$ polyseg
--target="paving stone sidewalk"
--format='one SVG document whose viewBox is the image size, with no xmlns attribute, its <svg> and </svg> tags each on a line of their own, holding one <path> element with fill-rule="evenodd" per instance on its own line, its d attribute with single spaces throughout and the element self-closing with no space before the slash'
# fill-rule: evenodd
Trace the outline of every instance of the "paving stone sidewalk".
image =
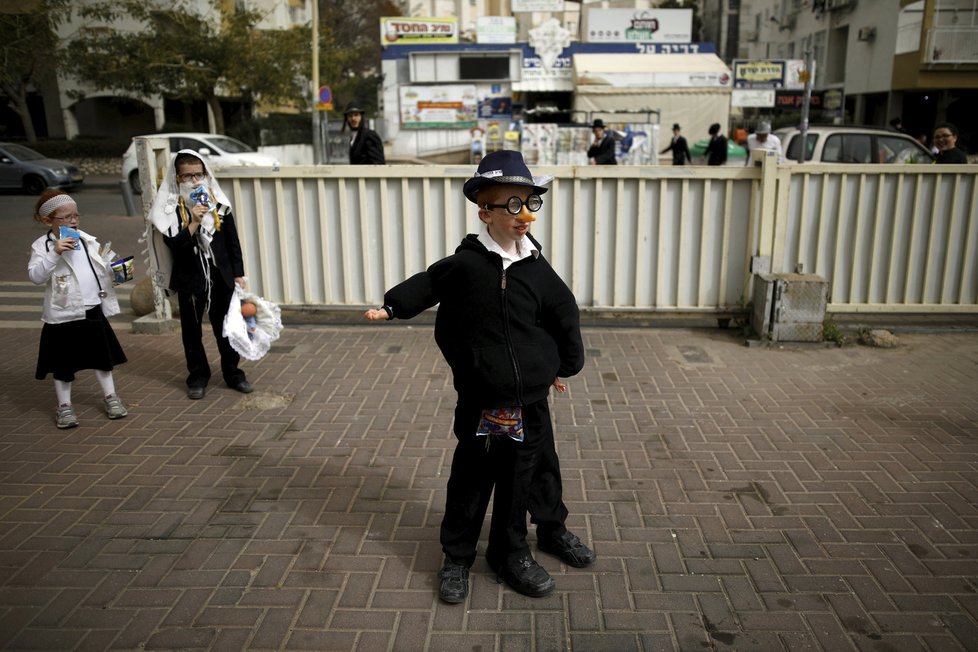
<svg viewBox="0 0 978 652">
<path fill-rule="evenodd" d="M 0 648 L 46 650 L 165 649 L 586 651 L 685 650 L 975 650 L 978 638 L 978 333 L 903 334 L 900 349 L 748 348 L 731 331 L 586 328 L 589 365 L 552 402 L 571 526 L 600 556 L 593 568 L 573 569 L 542 553 L 537 558 L 555 576 L 558 591 L 543 599 L 527 599 L 496 583 L 482 557 L 473 568 L 471 596 L 460 606 L 437 601 L 438 531 L 454 440 L 450 432 L 454 396 L 448 371 L 433 342 L 430 326 L 289 327 L 266 360 L 244 365 L 258 391 L 246 397 L 213 383 L 203 401 L 185 399 L 180 337 L 119 334 L 130 360 L 115 376 L 131 415 L 117 422 L 105 419 L 93 375 L 82 372 L 73 392 L 82 426 L 61 432 L 53 427 L 53 387 L 33 379 L 38 329 L 4 329 L 0 408 Z"/>
</svg>

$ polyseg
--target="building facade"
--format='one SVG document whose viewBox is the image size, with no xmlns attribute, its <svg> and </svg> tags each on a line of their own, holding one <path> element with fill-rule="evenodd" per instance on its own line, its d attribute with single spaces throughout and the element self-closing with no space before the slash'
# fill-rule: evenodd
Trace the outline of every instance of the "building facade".
<svg viewBox="0 0 978 652">
<path fill-rule="evenodd" d="M 838 121 L 855 124 L 884 126 L 894 119 L 900 117 L 904 128 L 913 135 L 929 134 L 935 125 L 947 121 L 957 124 L 970 151 L 977 151 L 978 139 L 971 114 L 978 103 L 978 0 L 744 0 L 740 7 L 740 57 L 746 59 L 813 59 L 815 64 L 814 89 L 837 90 L 844 95 L 844 113 Z"/>
</svg>

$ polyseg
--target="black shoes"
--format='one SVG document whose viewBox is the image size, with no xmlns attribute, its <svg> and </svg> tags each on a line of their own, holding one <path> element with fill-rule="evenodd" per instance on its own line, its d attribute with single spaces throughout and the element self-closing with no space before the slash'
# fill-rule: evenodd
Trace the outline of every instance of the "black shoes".
<svg viewBox="0 0 978 652">
<path fill-rule="evenodd" d="M 246 394 L 253 392 L 253 386 L 247 381 L 242 379 L 234 383 L 229 385 L 230 388 L 241 393 Z"/>
<path fill-rule="evenodd" d="M 542 551 L 560 558 L 564 563 L 577 568 L 583 568 L 593 563 L 596 559 L 595 553 L 582 543 L 579 538 L 566 530 L 561 537 L 538 540 L 538 547 Z"/>
<path fill-rule="evenodd" d="M 497 567 L 490 561 L 490 566 L 500 579 L 506 582 L 513 590 L 530 597 L 542 597 L 551 593 L 555 587 L 554 581 L 547 571 L 534 560 L 530 554 L 526 555 Z"/>
<path fill-rule="evenodd" d="M 445 564 L 439 572 L 440 583 L 439 596 L 441 600 L 447 603 L 454 604 L 461 603 L 466 599 L 469 589 L 469 570 L 465 565 L 446 559 Z"/>
<path fill-rule="evenodd" d="M 247 381 L 243 379 L 227 385 L 232 389 L 244 394 L 248 394 L 253 392 L 253 386 Z M 206 392 L 206 387 L 202 386 L 192 386 L 187 388 L 187 397 L 193 400 L 198 400 L 203 398 Z"/>
</svg>

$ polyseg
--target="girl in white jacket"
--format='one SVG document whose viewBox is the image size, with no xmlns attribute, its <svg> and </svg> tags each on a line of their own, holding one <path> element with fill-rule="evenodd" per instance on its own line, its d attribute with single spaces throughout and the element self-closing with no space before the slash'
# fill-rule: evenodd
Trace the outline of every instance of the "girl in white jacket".
<svg viewBox="0 0 978 652">
<path fill-rule="evenodd" d="M 29 278 L 34 284 L 46 286 L 42 318 L 43 323 L 35 378 L 42 381 L 49 373 L 53 375 L 58 404 L 56 420 L 58 429 L 78 426 L 78 419 L 71 402 L 71 386 L 77 370 L 93 369 L 104 394 L 104 405 L 108 418 L 115 419 L 126 417 L 127 409 L 115 391 L 112 368 L 128 361 L 106 317 L 119 313 L 119 305 L 113 286 L 108 251 L 102 252 L 96 238 L 78 229 L 80 219 L 76 202 L 63 190 L 46 190 L 35 204 L 34 219 L 49 228 L 46 234 L 34 241 L 28 268 Z M 78 233 L 60 236 L 63 225 Z"/>
</svg>

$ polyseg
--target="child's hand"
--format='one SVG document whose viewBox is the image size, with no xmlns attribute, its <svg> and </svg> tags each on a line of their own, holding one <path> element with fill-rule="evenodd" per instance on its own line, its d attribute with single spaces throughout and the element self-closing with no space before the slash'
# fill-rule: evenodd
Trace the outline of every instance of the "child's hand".
<svg viewBox="0 0 978 652">
<path fill-rule="evenodd" d="M 371 321 L 382 320 L 388 320 L 388 314 L 385 310 L 381 309 L 367 309 L 364 314 L 364 318 Z"/>
<path fill-rule="evenodd" d="M 553 387 L 560 393 L 566 392 L 567 388 L 566 384 L 562 382 L 558 377 L 553 383 Z"/>
<path fill-rule="evenodd" d="M 76 245 L 75 239 L 70 237 L 55 239 L 55 251 L 58 255 L 62 255 L 66 251 L 74 249 Z"/>
<path fill-rule="evenodd" d="M 191 212 L 193 221 L 199 224 L 204 216 L 209 210 L 207 206 L 203 204 L 194 204 L 191 209 Z"/>
</svg>

